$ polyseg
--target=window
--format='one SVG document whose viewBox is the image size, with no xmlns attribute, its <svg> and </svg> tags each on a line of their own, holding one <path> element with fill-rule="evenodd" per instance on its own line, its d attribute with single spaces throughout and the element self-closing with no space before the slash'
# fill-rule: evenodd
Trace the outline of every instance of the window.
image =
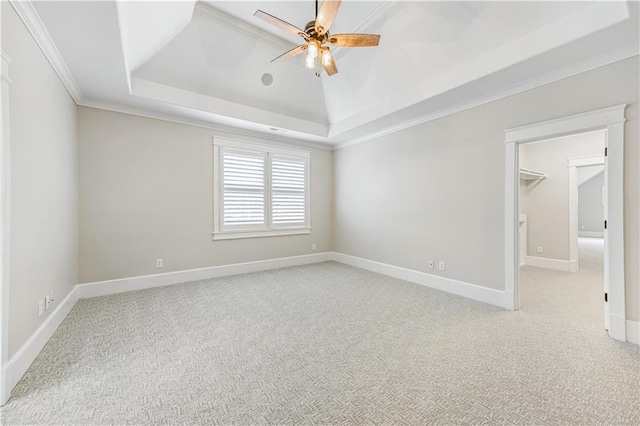
<svg viewBox="0 0 640 426">
<path fill-rule="evenodd" d="M 214 138 L 214 240 L 310 233 L 309 208 L 309 163 L 310 153 L 306 151 L 261 145 Z"/>
</svg>

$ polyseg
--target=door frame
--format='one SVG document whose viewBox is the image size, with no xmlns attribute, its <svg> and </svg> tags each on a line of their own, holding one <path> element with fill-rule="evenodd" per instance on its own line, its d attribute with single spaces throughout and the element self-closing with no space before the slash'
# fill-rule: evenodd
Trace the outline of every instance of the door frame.
<svg viewBox="0 0 640 426">
<path fill-rule="evenodd" d="M 569 203 L 569 239 L 570 243 L 569 258 L 570 264 L 576 264 L 575 272 L 579 271 L 578 244 L 579 231 L 578 216 L 579 212 L 578 205 L 578 168 L 589 166 L 602 165 L 606 168 L 604 156 L 589 156 L 591 157 L 570 158 L 568 161 Z M 604 209 L 606 212 L 606 197 Z"/>
<path fill-rule="evenodd" d="M 8 334 L 9 330 L 9 283 L 10 275 L 9 271 L 10 263 L 9 257 L 10 249 L 10 179 L 9 108 L 9 87 L 12 82 L 9 75 L 9 68 L 12 62 L 8 54 L 0 48 L 1 65 L 0 86 L 0 314 L 0 406 L 5 404 L 10 397 L 9 380 Z"/>
<path fill-rule="evenodd" d="M 609 336 L 617 340 L 626 341 L 624 254 L 624 196 L 623 192 L 624 174 L 624 128 L 626 103 L 592 111 L 545 121 L 505 130 L 505 285 L 506 299 L 505 304 L 508 309 L 518 310 L 520 306 L 519 287 L 519 261 L 518 257 L 519 243 L 518 231 L 519 213 L 519 144 L 556 138 L 573 134 L 586 133 L 599 130 L 605 130 L 605 148 L 608 154 L 606 159 L 605 174 L 606 208 L 605 213 L 608 223 L 605 232 L 605 269 L 605 280 L 609 285 L 608 299 L 609 317 Z"/>
</svg>

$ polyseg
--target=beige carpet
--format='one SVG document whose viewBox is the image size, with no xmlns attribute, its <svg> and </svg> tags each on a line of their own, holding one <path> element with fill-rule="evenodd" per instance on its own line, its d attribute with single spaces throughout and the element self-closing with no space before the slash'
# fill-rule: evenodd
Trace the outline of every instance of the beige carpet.
<svg viewBox="0 0 640 426">
<path fill-rule="evenodd" d="M 521 267 L 521 304 L 524 311 L 537 315 L 543 315 L 554 321 L 579 322 L 578 326 L 595 333 L 607 333 L 604 329 L 604 281 L 603 260 L 604 240 L 600 238 L 579 238 L 579 273 L 568 273 L 533 267 Z"/>
<path fill-rule="evenodd" d="M 527 268 L 523 272 L 523 310 L 512 312 L 332 262 L 205 281 L 80 301 L 15 389 L 11 400 L 0 412 L 3 424 L 411 424 L 640 424 L 640 348 L 609 339 L 601 326 L 601 289 L 593 282 L 598 273 L 584 258 L 580 274 L 570 274 Z"/>
</svg>

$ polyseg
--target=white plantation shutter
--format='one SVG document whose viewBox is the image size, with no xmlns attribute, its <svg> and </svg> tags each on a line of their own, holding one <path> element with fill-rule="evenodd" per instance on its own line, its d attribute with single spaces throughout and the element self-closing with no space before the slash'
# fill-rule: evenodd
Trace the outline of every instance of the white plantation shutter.
<svg viewBox="0 0 640 426">
<path fill-rule="evenodd" d="M 275 227 L 288 227 L 303 226 L 306 224 L 307 210 L 307 159 L 276 155 L 271 155 L 271 225 Z"/>
<path fill-rule="evenodd" d="M 232 150 L 224 149 L 222 153 L 222 228 L 258 228 L 262 226 L 266 227 L 265 196 L 265 175 L 266 157 L 265 153 L 248 151 Z"/>
<path fill-rule="evenodd" d="M 309 215 L 309 170 L 310 152 L 301 150 L 221 139 L 214 140 L 214 220 L 213 240 L 297 234 L 306 234 L 311 233 Z"/>
</svg>

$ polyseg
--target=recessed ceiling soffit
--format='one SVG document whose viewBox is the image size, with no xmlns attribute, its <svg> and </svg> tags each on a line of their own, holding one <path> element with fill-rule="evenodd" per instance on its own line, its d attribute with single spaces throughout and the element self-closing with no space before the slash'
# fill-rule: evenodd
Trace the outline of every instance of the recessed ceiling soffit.
<svg viewBox="0 0 640 426">
<path fill-rule="evenodd" d="M 295 35 L 283 34 L 253 16 L 257 8 L 301 27 L 313 17 L 313 2 L 213 1 L 204 2 L 33 2 L 33 7 L 85 99 L 80 103 L 90 106 L 109 105 L 175 114 L 177 118 L 273 133 L 272 127 L 288 137 L 333 144 L 365 138 L 401 126 L 504 96 L 638 54 L 638 2 L 420 2 L 382 1 L 366 2 L 345 0 L 331 28 L 332 33 L 356 32 L 382 35 L 378 48 L 332 49 L 341 71 L 329 78 L 318 78 L 304 68 L 304 58 L 273 65 L 271 60 L 300 43 Z M 151 16 L 162 25 L 145 25 Z"/>
</svg>

